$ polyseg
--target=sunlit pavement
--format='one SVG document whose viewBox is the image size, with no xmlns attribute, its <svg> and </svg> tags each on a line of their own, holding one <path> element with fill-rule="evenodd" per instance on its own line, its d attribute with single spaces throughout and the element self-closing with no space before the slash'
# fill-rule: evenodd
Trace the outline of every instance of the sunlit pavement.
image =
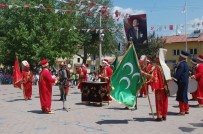
<svg viewBox="0 0 203 134">
<path fill-rule="evenodd" d="M 88 133 L 97 134 L 130 134 L 134 133 L 149 134 L 178 134 L 187 133 L 198 134 L 202 134 L 203 130 L 203 108 L 197 108 L 193 107 L 198 103 L 194 101 L 189 101 L 190 107 L 190 114 L 183 116 L 178 116 L 175 114 L 179 112 L 178 104 L 179 103 L 175 101 L 175 97 L 169 97 L 169 109 L 168 116 L 166 121 L 159 122 L 155 122 L 152 116 L 150 108 L 148 98 L 138 98 L 138 109 L 133 111 L 124 109 L 124 106 L 114 101 L 109 103 L 103 103 L 102 107 L 98 104 L 94 104 L 86 105 L 81 102 L 81 96 L 80 91 L 76 88 L 70 88 L 70 92 L 65 103 L 65 107 L 67 111 L 63 109 L 63 104 L 59 99 L 59 91 L 57 86 L 53 86 L 52 110 L 56 114 L 44 114 L 41 112 L 40 105 L 38 86 L 33 86 L 33 93 L 32 100 L 25 101 L 23 98 L 23 94 L 22 90 L 15 88 L 11 85 L 0 85 L 0 134 L 63 134 L 67 133 L 82 134 Z M 154 93 L 149 93 L 150 99 L 153 110 L 155 113 L 155 108 Z M 189 99 L 191 96 L 189 93 Z"/>
</svg>

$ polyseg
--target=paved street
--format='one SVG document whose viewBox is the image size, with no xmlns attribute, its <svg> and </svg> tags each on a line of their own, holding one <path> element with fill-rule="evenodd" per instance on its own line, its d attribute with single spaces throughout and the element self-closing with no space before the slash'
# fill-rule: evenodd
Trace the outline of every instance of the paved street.
<svg viewBox="0 0 203 134">
<path fill-rule="evenodd" d="M 70 92 L 65 103 L 68 110 L 68 112 L 62 109 L 63 106 L 61 101 L 58 101 L 59 97 L 59 91 L 57 86 L 53 87 L 52 109 L 56 114 L 45 114 L 41 113 L 39 97 L 38 86 L 33 86 L 33 95 L 32 100 L 26 101 L 23 98 L 23 94 L 22 90 L 15 88 L 11 85 L 0 85 L 0 133 L 3 134 L 63 134 L 67 133 L 84 134 L 130 134 L 134 133 L 149 134 L 180 134 L 184 133 L 201 134 L 203 133 L 203 108 L 197 108 L 193 107 L 198 103 L 190 100 L 190 114 L 183 116 L 177 116 L 176 113 L 179 112 L 178 104 L 175 100 L 175 97 L 169 97 L 169 114 L 166 121 L 160 122 L 156 122 L 153 120 L 149 105 L 148 98 L 138 98 L 138 110 L 133 111 L 124 109 L 124 106 L 114 101 L 109 104 L 103 103 L 102 107 L 98 105 L 94 104 L 88 105 L 88 106 L 81 103 L 81 95 L 78 89 L 74 88 L 70 88 Z M 155 113 L 155 107 L 154 94 L 150 92 L 150 98 L 153 110 Z M 188 98 L 191 98 L 190 94 Z"/>
</svg>

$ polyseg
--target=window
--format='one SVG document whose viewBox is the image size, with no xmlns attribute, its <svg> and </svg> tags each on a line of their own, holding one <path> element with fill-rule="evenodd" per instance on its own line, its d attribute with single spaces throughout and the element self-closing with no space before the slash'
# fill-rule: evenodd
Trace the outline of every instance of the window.
<svg viewBox="0 0 203 134">
<path fill-rule="evenodd" d="M 197 49 L 196 48 L 194 49 L 190 49 L 190 54 L 193 55 L 197 54 Z"/>
<path fill-rule="evenodd" d="M 80 63 L 80 58 L 77 58 L 77 62 Z"/>
<path fill-rule="evenodd" d="M 179 49 L 174 49 L 173 51 L 173 55 L 179 55 L 180 53 Z"/>
</svg>

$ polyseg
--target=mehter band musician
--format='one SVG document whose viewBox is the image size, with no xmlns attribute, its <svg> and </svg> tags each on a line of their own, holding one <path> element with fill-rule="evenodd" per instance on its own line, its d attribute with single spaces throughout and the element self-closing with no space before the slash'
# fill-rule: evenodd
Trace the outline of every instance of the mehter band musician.
<svg viewBox="0 0 203 134">
<path fill-rule="evenodd" d="M 109 101 L 112 101 L 112 98 L 110 96 L 110 78 L 112 74 L 113 71 L 112 68 L 111 69 L 107 59 L 103 59 L 102 62 L 102 67 L 101 71 L 99 75 L 99 77 L 102 83 L 103 82 L 107 82 L 107 88 L 109 96 L 108 97 Z"/>
<path fill-rule="evenodd" d="M 54 78 L 52 78 L 51 74 L 48 68 L 49 68 L 48 60 L 43 60 L 39 62 L 41 63 L 40 64 L 42 68 L 42 70 L 39 75 L 39 91 L 41 106 L 42 112 L 49 114 L 53 114 L 54 112 L 51 111 L 52 94 L 52 84 L 56 82 L 57 80 Z"/>
<path fill-rule="evenodd" d="M 203 107 L 203 55 L 199 55 L 197 58 L 198 66 L 197 64 L 195 75 L 194 75 L 190 78 L 195 78 L 198 82 L 197 94 L 195 95 L 197 95 L 197 99 L 199 104 L 198 103 L 197 107 Z"/>
<path fill-rule="evenodd" d="M 176 80 L 178 85 L 178 90 L 177 94 L 176 99 L 179 103 L 180 113 L 179 111 L 178 115 L 182 115 L 189 114 L 189 110 L 188 97 L 188 91 L 189 75 L 189 70 L 186 60 L 189 55 L 189 53 L 185 51 L 182 50 L 179 57 L 179 62 L 177 66 L 177 69 L 174 77 L 175 77 Z"/>
<path fill-rule="evenodd" d="M 33 75 L 33 74 L 30 70 L 30 66 L 28 62 L 25 60 L 23 61 L 22 62 L 22 66 L 23 64 L 22 71 L 22 80 L 24 95 L 25 100 L 31 100 L 32 92 Z"/>
</svg>

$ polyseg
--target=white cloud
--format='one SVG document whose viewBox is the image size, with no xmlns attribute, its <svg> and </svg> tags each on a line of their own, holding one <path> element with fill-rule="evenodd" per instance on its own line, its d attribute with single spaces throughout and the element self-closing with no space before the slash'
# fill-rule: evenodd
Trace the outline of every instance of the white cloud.
<svg viewBox="0 0 203 134">
<path fill-rule="evenodd" d="M 202 23 L 203 21 L 203 17 L 199 18 L 196 18 L 188 22 L 192 24 L 197 23 L 195 24 L 199 23 Z"/>
<path fill-rule="evenodd" d="M 123 15 L 130 14 L 131 15 L 142 14 L 146 12 L 143 10 L 134 9 L 130 8 L 124 8 L 116 6 L 114 7 L 113 7 L 112 11 L 114 14 L 117 9 L 120 13 L 121 11 L 121 14 L 125 14 Z"/>
<path fill-rule="evenodd" d="M 117 9 L 119 13 L 120 11 L 121 15 L 120 13 L 120 17 L 119 21 L 120 21 L 124 20 L 122 19 L 127 15 L 125 14 L 132 15 L 142 14 L 147 13 L 143 10 L 141 10 L 129 8 L 124 8 L 116 6 L 112 8 L 111 12 L 114 18 L 116 19 L 116 17 L 115 13 Z"/>
<path fill-rule="evenodd" d="M 192 20 L 188 21 L 188 24 L 187 22 L 188 25 L 187 24 L 188 27 L 188 31 L 191 31 L 199 29 L 203 29 L 203 17 L 199 17 L 201 18 L 196 18 Z"/>
</svg>

